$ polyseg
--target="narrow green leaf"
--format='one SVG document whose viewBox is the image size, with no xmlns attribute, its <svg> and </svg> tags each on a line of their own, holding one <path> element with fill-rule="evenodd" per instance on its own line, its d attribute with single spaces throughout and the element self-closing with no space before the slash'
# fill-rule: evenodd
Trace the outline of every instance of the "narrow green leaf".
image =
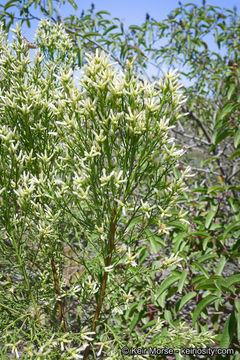
<svg viewBox="0 0 240 360">
<path fill-rule="evenodd" d="M 49 9 L 49 15 L 52 16 L 53 14 L 53 5 L 52 0 L 47 0 L 48 5 Z"/>
<path fill-rule="evenodd" d="M 165 338 L 167 334 L 168 329 L 169 328 L 165 327 L 163 329 L 154 336 L 151 338 L 150 343 L 151 344 L 157 345 L 155 344 L 159 343 L 160 338 L 161 340 Z"/>
<path fill-rule="evenodd" d="M 179 234 L 173 239 L 174 243 L 174 253 L 178 252 L 180 247 L 187 235 L 185 233 L 181 233 Z"/>
<path fill-rule="evenodd" d="M 236 308 L 235 313 L 235 317 L 237 324 L 237 337 L 239 344 L 240 342 L 240 300 L 235 300 L 235 310 Z"/>
<path fill-rule="evenodd" d="M 78 8 L 74 0 L 68 0 L 71 5 L 72 5 L 75 10 L 78 10 Z"/>
<path fill-rule="evenodd" d="M 79 68 L 81 68 L 83 64 L 83 51 L 80 37 L 78 35 L 77 40 L 78 47 L 77 52 L 78 64 Z"/>
<path fill-rule="evenodd" d="M 214 38 L 216 43 L 218 44 L 218 32 L 216 27 L 214 30 Z M 218 47 L 219 47 L 219 46 L 218 45 Z"/>
<path fill-rule="evenodd" d="M 178 292 L 181 293 L 182 293 L 183 285 L 184 287 L 185 281 L 186 279 L 188 274 L 188 270 L 185 269 L 182 273 L 182 274 L 179 281 L 178 288 Z"/>
<path fill-rule="evenodd" d="M 162 309 L 165 308 L 165 303 L 168 290 L 167 292 L 167 290 L 165 291 L 157 298 L 157 302 L 158 304 Z"/>
<path fill-rule="evenodd" d="M 159 289 L 157 293 L 157 297 L 161 296 L 160 295 L 180 278 L 181 274 L 176 274 L 178 275 L 173 275 L 164 280 L 161 284 Z"/>
<path fill-rule="evenodd" d="M 219 289 L 218 287 L 221 283 L 221 280 L 223 282 L 225 281 L 221 278 L 223 277 L 216 276 L 212 276 L 208 279 L 204 279 L 198 283 L 195 287 L 196 290 L 203 289 L 210 290 L 215 290 Z M 216 280 L 217 281 L 220 281 L 220 282 L 217 287 Z"/>
<path fill-rule="evenodd" d="M 164 316 L 165 320 L 171 324 L 172 326 L 172 316 L 171 311 L 167 310 L 164 311 Z"/>
<path fill-rule="evenodd" d="M 177 310 L 178 311 L 179 311 L 183 308 L 186 303 L 187 303 L 193 298 L 197 295 L 197 292 L 193 291 L 195 292 L 190 292 L 185 295 L 181 300 L 179 303 L 180 304 L 176 306 Z"/>
<path fill-rule="evenodd" d="M 113 25 L 111 26 L 104 31 L 103 36 L 104 36 L 108 33 L 114 29 L 118 28 L 118 26 L 117 25 Z"/>
<path fill-rule="evenodd" d="M 209 236 L 205 238 L 203 242 L 203 250 L 206 250 L 208 243 L 211 239 L 211 237 Z"/>
<path fill-rule="evenodd" d="M 200 187 L 192 190 L 193 193 L 197 192 L 202 193 L 207 193 L 207 188 Z"/>
<path fill-rule="evenodd" d="M 35 6 L 34 4 L 35 9 L 36 9 L 40 2 L 40 0 L 35 0 Z"/>
<path fill-rule="evenodd" d="M 135 25 L 131 25 L 130 27 L 129 25 L 129 29 L 134 30 L 144 31 L 143 30 L 140 26 Z"/>
<path fill-rule="evenodd" d="M 138 304 L 139 303 L 136 302 L 132 303 L 126 313 L 126 318 L 131 317 L 138 305 Z"/>
<path fill-rule="evenodd" d="M 239 230 L 239 221 L 235 221 L 225 229 L 223 236 L 226 237 L 229 233 L 231 234 L 236 231 Z"/>
<path fill-rule="evenodd" d="M 238 273 L 237 275 L 233 275 L 226 279 L 225 278 L 226 285 L 230 287 L 231 286 L 237 283 L 240 283 L 240 276 Z"/>
<path fill-rule="evenodd" d="M 132 229 L 135 225 L 142 222 L 142 217 L 140 216 L 138 217 L 137 217 L 131 221 L 132 222 L 128 225 L 128 229 Z"/>
<path fill-rule="evenodd" d="M 201 272 L 202 270 L 202 273 L 206 276 L 204 277 L 208 279 L 210 277 L 208 271 L 206 271 L 204 267 L 200 264 L 197 262 L 193 262 L 193 266 L 194 264 Z"/>
<path fill-rule="evenodd" d="M 224 257 L 222 257 L 219 262 L 216 270 L 216 275 L 219 275 L 220 276 L 222 272 L 227 261 L 228 260 Z"/>
<path fill-rule="evenodd" d="M 209 253 L 211 254 L 207 254 L 200 256 L 197 257 L 197 262 L 200 263 L 201 263 L 214 258 L 218 258 L 217 257 L 216 253 Z"/>
<path fill-rule="evenodd" d="M 124 24 L 121 20 L 120 26 L 122 34 L 124 34 Z"/>
<path fill-rule="evenodd" d="M 237 87 L 237 85 L 233 83 L 232 83 L 229 88 L 228 93 L 227 91 L 227 96 L 228 100 L 230 100 L 234 91 Z"/>
<path fill-rule="evenodd" d="M 233 334 L 236 328 L 236 322 L 234 312 L 232 312 L 229 316 L 225 323 L 221 339 L 220 344 L 220 348 L 229 348 Z"/>
<path fill-rule="evenodd" d="M 9 1 L 5 4 L 4 9 L 5 11 L 9 8 L 13 6 L 15 6 L 18 1 L 19 0 L 11 0 Z M 34 1 L 35 0 L 29 0 L 27 4 L 24 6 L 29 7 Z M 30 2 L 30 5 L 29 4 Z"/>
<path fill-rule="evenodd" d="M 234 147 L 237 148 L 238 148 L 238 146 L 240 142 L 240 130 L 239 128 L 234 137 Z"/>
<path fill-rule="evenodd" d="M 146 231 L 148 234 L 150 242 L 151 248 L 151 252 L 153 253 L 157 253 L 161 248 L 165 246 L 165 244 L 163 240 L 162 238 L 161 240 L 161 238 L 157 236 L 152 234 L 149 230 L 146 230 Z M 150 235 L 151 233 L 151 237 Z"/>
<path fill-rule="evenodd" d="M 220 185 L 216 185 L 214 186 L 213 186 L 209 188 L 208 189 L 207 193 L 209 194 L 218 192 L 219 191 L 224 191 L 224 188 Z"/>
<path fill-rule="evenodd" d="M 103 14 L 107 15 L 111 15 L 109 12 L 101 10 L 102 11 L 98 11 L 96 14 L 96 16 L 98 16 Z"/>
<path fill-rule="evenodd" d="M 230 161 L 234 159 L 235 157 L 240 156 L 240 149 L 237 150 L 231 155 L 229 159 Z"/>
<path fill-rule="evenodd" d="M 225 130 L 218 135 L 216 137 L 214 140 L 214 142 L 213 142 L 215 146 L 216 146 L 221 142 L 227 137 L 232 135 L 233 134 L 233 130 L 225 129 L 227 130 Z"/>
<path fill-rule="evenodd" d="M 96 32 L 87 32 L 89 33 L 85 33 L 83 36 L 83 38 L 87 38 L 95 36 L 102 36 L 102 35 Z"/>
<path fill-rule="evenodd" d="M 208 295 L 198 304 L 193 314 L 192 322 L 194 327 L 197 320 L 197 319 L 203 310 L 211 303 L 218 298 L 218 296 L 212 295 Z"/>
<path fill-rule="evenodd" d="M 152 327 L 157 323 L 157 319 L 153 319 L 155 320 L 152 320 L 143 325 L 141 328 L 142 331 L 150 327 Z"/>
<path fill-rule="evenodd" d="M 141 318 L 142 314 L 142 312 L 138 312 L 134 317 L 130 324 L 129 328 L 130 332 L 130 334 L 132 333 L 133 329 L 134 329 Z"/>
<path fill-rule="evenodd" d="M 225 104 L 222 109 L 219 110 L 221 111 L 219 111 L 217 119 L 220 120 L 224 119 L 225 118 L 231 114 L 236 108 L 238 105 L 239 104 L 234 104 L 231 102 L 229 102 Z"/>
<path fill-rule="evenodd" d="M 208 229 L 218 209 L 218 205 L 214 205 L 212 204 L 209 212 L 206 218 L 205 225 L 206 228 Z"/>
</svg>

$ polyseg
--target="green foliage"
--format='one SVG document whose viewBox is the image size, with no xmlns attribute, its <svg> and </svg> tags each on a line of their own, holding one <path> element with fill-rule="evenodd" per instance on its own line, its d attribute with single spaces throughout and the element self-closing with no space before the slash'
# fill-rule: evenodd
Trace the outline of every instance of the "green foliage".
<svg viewBox="0 0 240 360">
<path fill-rule="evenodd" d="M 107 11 L 94 12 L 94 5 L 80 17 L 73 14 L 65 19 L 60 17 L 55 6 L 57 2 L 48 1 L 46 7 L 36 1 L 8 1 L 0 15 L 5 30 L 9 30 L 15 19 L 10 10 L 20 4 L 20 14 L 30 27 L 33 8 L 39 7 L 44 16 L 62 25 L 52 28 L 48 22 L 40 26 L 36 40 L 39 50 L 33 69 L 19 29 L 17 33 L 18 41 L 12 45 L 16 55 L 9 50 L 2 60 L 2 69 L 12 75 L 0 77 L 5 101 L 1 120 L 3 139 L 9 142 L 1 150 L 5 161 L 2 197 L 4 201 L 4 227 L 10 222 L 9 235 L 24 239 L 20 245 L 15 241 L 13 257 L 8 242 L 2 244 L 2 252 L 17 264 L 22 273 L 16 302 L 1 303 L 6 308 L 2 322 L 7 327 L 17 321 L 22 332 L 25 322 L 19 297 L 30 288 L 29 275 L 24 269 L 25 254 L 30 252 L 36 274 L 49 266 L 49 254 L 42 256 L 42 250 L 27 247 L 26 235 L 30 242 L 36 235 L 38 219 L 42 219 L 42 228 L 48 228 L 46 210 L 36 210 L 29 201 L 38 186 L 25 176 L 27 171 L 38 179 L 43 176 L 37 203 L 48 204 L 54 217 L 55 245 L 49 250 L 58 254 L 56 259 L 63 282 L 61 289 L 65 286 L 61 265 L 67 258 L 85 269 L 81 276 L 95 275 L 91 278 L 92 294 L 86 302 L 89 310 L 80 310 L 76 316 L 80 328 L 90 325 L 84 319 L 95 312 L 90 303 L 99 299 L 99 286 L 104 276 L 103 268 L 109 248 L 104 237 L 106 226 L 104 221 L 111 222 L 111 211 L 117 198 L 118 218 L 121 225 L 117 232 L 121 250 L 112 255 L 111 264 L 115 264 L 115 278 L 109 271 L 106 298 L 111 306 L 105 307 L 95 340 L 98 345 L 92 347 L 93 351 L 113 351 L 110 358 L 120 358 L 120 347 L 151 344 L 170 346 L 168 338 L 173 338 L 172 331 L 178 331 L 173 343 L 189 346 L 180 336 L 189 329 L 197 344 L 197 331 L 202 335 L 211 329 L 217 336 L 215 346 L 233 348 L 236 354 L 225 358 L 237 360 L 239 356 L 239 298 L 240 200 L 239 161 L 240 147 L 239 96 L 240 56 L 239 38 L 240 20 L 236 11 L 205 5 L 198 7 L 194 4 L 179 5 L 163 22 L 148 16 L 142 25 L 131 25 L 127 30 L 118 18 L 112 19 Z M 117 93 L 110 79 L 104 78 L 108 67 L 99 54 L 98 72 L 86 69 L 78 87 L 73 86 L 71 70 L 86 64 L 87 54 L 95 54 L 96 48 L 103 49 L 126 73 L 129 88 L 122 95 L 122 89 Z M 177 84 L 171 71 L 164 83 L 158 81 L 150 86 L 148 95 L 152 100 L 145 113 L 144 81 L 138 82 L 135 76 L 147 77 L 150 62 L 160 72 L 166 64 L 171 70 L 177 67 L 184 83 L 183 92 L 187 101 L 171 95 Z M 170 117 L 166 133 L 178 144 L 175 149 L 159 138 L 151 116 L 164 117 Z M 58 324 L 52 331 L 52 343 L 61 344 Z M 17 157 L 21 148 L 23 154 L 18 160 L 8 153 L 19 140 Z M 87 98 L 91 109 L 87 116 L 78 109 Z M 53 321 L 57 316 L 57 299 L 47 315 Z M 36 288 L 45 288 L 50 275 L 30 292 L 34 302 Z M 144 113 L 149 123 L 129 112 L 129 108 Z M 2 281 L 11 294 L 13 277 Z M 28 215 L 20 221 L 13 216 L 33 213 L 27 228 Z M 116 315 L 115 322 L 105 321 L 113 309 Z M 70 257 L 63 252 L 66 244 L 73 252 Z M 94 142 L 96 136 L 107 138 L 99 143 Z M 191 178 L 188 173 L 189 164 L 195 173 Z M 107 109 L 118 114 L 104 116 Z M 32 321 L 28 328 L 36 328 L 38 323 Z M 124 275 L 124 292 L 119 284 Z M 17 165 L 24 155 L 24 167 Z M 88 262 L 79 252 L 86 251 Z M 125 154 L 120 151 L 120 143 L 125 147 Z M 53 286 L 50 298 L 57 295 Z M 129 114 L 128 123 L 121 113 Z M 106 203 L 102 202 L 102 196 L 109 196 Z M 79 174 L 79 165 L 87 168 Z M 106 212 L 110 214 L 106 220 L 101 215 Z M 160 184 L 159 192 L 151 191 Z M 209 45 L 210 36 L 216 45 Z M 38 344 L 45 342 L 44 334 Z M 99 239 L 103 240 L 104 247 L 99 245 Z M 99 182 L 101 178 L 107 182 L 103 185 Z M 155 207 L 161 197 L 160 208 Z M 158 155 L 163 151 L 168 158 Z M 46 187 L 46 178 L 52 186 Z M 181 161 L 171 158 L 181 156 Z M 19 194 L 24 198 L 19 204 Z M 169 325 L 162 328 L 162 321 Z M 186 114 L 179 118 L 181 110 Z M 97 224 L 97 230 L 89 224 Z M 30 337 L 29 344 L 36 343 Z M 132 295 L 138 298 L 130 301 Z M 159 140 L 163 147 L 158 148 Z"/>
<path fill-rule="evenodd" d="M 135 78 L 132 63 L 128 62 L 124 73 L 115 69 L 103 52 L 90 55 L 77 87 L 72 68 L 76 60 L 70 40 L 60 24 L 52 28 L 49 21 L 42 21 L 37 32 L 37 49 L 34 59 L 30 60 L 29 50 L 21 36 L 20 28 L 16 28 L 16 40 L 9 46 L 2 32 L 0 67 L 1 71 L 0 126 L 1 186 L 1 287 L 0 296 L 1 318 L 0 324 L 2 336 L 1 351 L 6 358 L 11 352 L 16 358 L 45 359 L 73 359 L 99 356 L 118 359 L 124 346 L 175 346 L 179 347 L 202 346 L 207 342 L 213 342 L 213 336 L 207 331 L 200 334 L 182 321 L 173 320 L 170 310 L 165 311 L 163 317 L 158 316 L 148 330 L 149 309 L 160 306 L 159 297 L 171 291 L 170 287 L 177 282 L 180 294 L 187 274 L 177 271 L 183 260 L 176 254 L 153 263 L 148 246 L 151 242 L 154 252 L 163 242 L 162 235 L 170 232 L 172 224 L 186 221 L 179 205 L 179 198 L 185 188 L 184 179 L 189 174 L 189 168 L 175 178 L 174 168 L 183 151 L 178 149 L 169 137 L 170 125 L 182 117 L 178 107 L 183 98 L 176 75 L 171 73 L 157 83 L 158 93 L 154 88 L 154 84 L 142 83 Z M 156 275 L 166 268 L 168 272 L 160 287 L 156 287 Z M 77 268 L 73 277 L 67 274 L 73 262 Z M 190 335 L 186 338 L 182 333 L 186 331 Z M 165 328 L 164 337 L 160 331 Z M 172 324 L 167 329 L 166 322 Z"/>
</svg>

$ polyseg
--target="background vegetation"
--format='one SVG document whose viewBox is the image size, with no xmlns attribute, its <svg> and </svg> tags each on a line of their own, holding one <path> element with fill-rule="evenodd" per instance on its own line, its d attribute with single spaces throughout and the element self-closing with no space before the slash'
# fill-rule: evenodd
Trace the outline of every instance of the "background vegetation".
<svg viewBox="0 0 240 360">
<path fill-rule="evenodd" d="M 5 38 L 1 37 L 1 103 L 0 107 L 1 125 L 1 297 L 2 359 L 11 355 L 23 358 L 97 358 L 120 358 L 122 346 L 144 346 L 152 344 L 170 347 L 173 342 L 177 347 L 215 343 L 211 346 L 234 349 L 236 355 L 228 355 L 226 359 L 238 359 L 240 351 L 239 239 L 240 205 L 239 156 L 240 152 L 239 57 L 240 21 L 236 12 L 206 5 L 198 7 L 193 4 L 180 5 L 163 21 L 159 22 L 147 14 L 145 22 L 140 26 L 132 25 L 126 30 L 122 22 L 104 11 L 95 12 L 93 7 L 79 18 L 73 14 L 65 19 L 55 8 L 61 2 L 21 1 L 10 0 L 2 9 L 0 17 L 6 32 L 14 22 L 17 8 L 22 21 L 31 24 L 35 7 L 39 7 L 43 16 L 51 21 L 42 23 L 36 35 L 36 45 L 38 53 L 32 66 L 29 56 L 30 45 L 22 38 L 20 28 L 16 32 L 16 41 L 10 49 Z M 126 71 L 126 93 L 131 93 L 121 101 L 133 111 L 142 112 L 142 101 L 135 99 L 146 91 L 143 79 L 147 77 L 150 83 L 156 80 L 149 75 L 148 64 L 152 64 L 160 71 L 167 64 L 170 70 L 177 68 L 185 85 L 182 90 L 187 101 L 183 102 L 176 94 L 178 84 L 173 74 L 162 82 L 157 81 L 148 92 L 149 99 L 159 96 L 161 109 L 149 108 L 158 119 L 165 116 L 170 119 L 166 135 L 174 139 L 175 147 L 167 159 L 154 153 L 154 144 L 150 129 L 148 141 L 143 134 L 146 124 L 142 124 L 142 132 L 127 135 L 122 117 L 115 121 L 120 128 L 111 128 L 99 117 L 102 126 L 96 124 L 95 107 L 88 114 L 82 114 L 74 104 L 82 104 L 90 99 L 86 109 L 97 98 L 100 105 L 99 114 L 104 113 L 106 99 L 103 91 L 97 90 L 107 73 L 84 73 L 94 82 L 95 90 L 90 81 L 83 81 L 84 95 L 73 84 L 73 71 L 86 64 L 86 54 L 95 54 L 96 50 L 104 50 L 116 64 L 116 68 Z M 111 190 L 104 202 L 96 201 L 107 196 L 96 189 L 89 206 L 79 191 L 91 192 L 97 179 L 114 173 Z M 121 195 L 129 190 L 129 221 L 119 220 L 112 205 L 114 197 L 126 205 Z M 99 160 L 92 166 L 81 163 L 91 149 L 105 155 Z M 117 219 L 120 251 L 114 251 L 108 241 Z M 115 115 L 122 112 L 131 114 L 128 109 L 114 103 L 116 99 L 108 99 L 107 106 Z M 91 169 L 88 180 L 80 178 L 76 167 L 78 163 Z M 151 192 L 154 188 L 155 176 L 161 177 L 161 201 Z M 121 139 L 130 156 L 116 154 L 118 143 L 117 139 Z M 95 138 L 96 134 L 112 145 L 96 147 Z M 141 158 L 149 140 L 149 168 L 145 168 L 146 158 Z M 154 138 L 160 146 L 158 154 L 164 154 L 163 138 Z M 180 187 L 169 193 L 165 191 L 172 182 Z M 209 48 L 209 35 L 213 37 L 217 49 Z M 122 179 L 131 179 L 128 170 L 138 176 L 126 183 Z M 138 156 L 142 169 L 134 173 Z M 154 210 L 154 205 L 161 206 L 164 216 Z M 186 177 L 189 165 L 192 169 L 193 177 Z M 82 116 L 85 120 L 84 131 L 80 132 Z M 193 341 L 186 343 L 186 330 Z M 120 166 L 108 159 L 118 159 Z M 126 238 L 124 231 L 128 228 L 130 232 Z M 101 247 L 96 246 L 97 235 Z M 117 129 L 116 138 L 111 138 Z M 157 222 L 164 218 L 163 224 Z"/>
</svg>

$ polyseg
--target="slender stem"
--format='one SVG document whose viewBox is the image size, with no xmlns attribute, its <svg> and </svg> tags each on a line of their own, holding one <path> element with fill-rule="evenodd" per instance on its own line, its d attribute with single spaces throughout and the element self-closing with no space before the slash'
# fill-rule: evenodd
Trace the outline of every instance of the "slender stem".
<svg viewBox="0 0 240 360">
<path fill-rule="evenodd" d="M 93 320 L 92 327 L 92 331 L 95 332 L 98 320 L 99 320 L 100 315 L 104 298 L 105 291 L 108 277 L 108 273 L 109 272 L 105 271 L 102 280 L 99 296 L 95 313 Z M 110 233 L 108 247 L 109 248 L 108 255 L 105 261 L 105 266 L 107 267 L 111 265 L 112 256 L 114 248 L 114 243 L 116 227 L 116 209 L 113 209 L 112 213 L 112 217 L 110 227 Z M 90 348 L 90 346 L 89 346 L 84 350 L 83 360 L 86 360 L 88 356 Z"/>
<path fill-rule="evenodd" d="M 25 283 L 27 287 L 28 292 L 32 301 L 35 313 L 36 316 L 39 323 L 40 323 L 40 320 L 37 305 L 32 292 L 28 277 L 26 270 L 24 261 L 22 261 L 21 255 L 19 252 L 19 248 L 15 238 L 14 234 L 11 234 L 11 239 L 12 237 L 13 244 L 16 254 L 18 260 L 19 266 L 22 271 Z"/>
<path fill-rule="evenodd" d="M 63 307 L 63 303 L 61 299 L 60 298 L 61 293 L 60 288 L 59 281 L 56 269 L 54 258 L 52 256 L 51 260 L 51 264 L 54 281 L 54 285 L 55 291 L 58 297 L 57 304 L 58 302 L 59 314 L 59 323 L 60 321 L 62 331 L 65 332 L 67 331 L 64 319 Z"/>
</svg>

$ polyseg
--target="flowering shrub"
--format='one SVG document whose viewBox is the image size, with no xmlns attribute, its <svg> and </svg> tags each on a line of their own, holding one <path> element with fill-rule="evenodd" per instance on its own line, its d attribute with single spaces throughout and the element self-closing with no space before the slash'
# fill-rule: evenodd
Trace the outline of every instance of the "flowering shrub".
<svg viewBox="0 0 240 360">
<path fill-rule="evenodd" d="M 180 175 L 174 171 L 179 158 L 183 153 L 170 137 L 169 130 L 182 115 L 179 110 L 184 99 L 175 73 L 166 74 L 164 79 L 155 84 L 139 81 L 134 71 L 134 59 L 122 73 L 102 52 L 89 56 L 80 78 L 76 80 L 73 69 L 76 60 L 70 40 L 59 24 L 52 28 L 48 21 L 42 21 L 36 35 L 38 49 L 32 61 L 19 28 L 15 29 L 16 39 L 9 45 L 3 32 L 0 38 L 0 150 L 1 282 L 0 298 L 1 316 L 0 326 L 2 334 L 1 355 L 25 359 L 75 359 L 88 358 L 119 359 L 123 347 L 180 347 L 202 346 L 214 339 L 209 332 L 199 334 L 186 323 L 173 320 L 167 311 L 161 316 L 158 307 L 166 289 L 178 281 L 181 290 L 181 269 L 185 260 L 176 254 L 162 257 L 155 255 L 164 245 L 164 241 L 177 224 L 188 228 L 188 222 L 179 202 L 185 187 L 184 178 L 190 176 L 190 168 L 185 169 Z M 67 277 L 65 269 L 74 263 L 74 277 Z M 167 271 L 162 282 L 158 276 Z M 148 311 L 151 307 L 155 309 L 156 315 Z M 148 357 L 140 354 L 137 359 Z"/>
</svg>

